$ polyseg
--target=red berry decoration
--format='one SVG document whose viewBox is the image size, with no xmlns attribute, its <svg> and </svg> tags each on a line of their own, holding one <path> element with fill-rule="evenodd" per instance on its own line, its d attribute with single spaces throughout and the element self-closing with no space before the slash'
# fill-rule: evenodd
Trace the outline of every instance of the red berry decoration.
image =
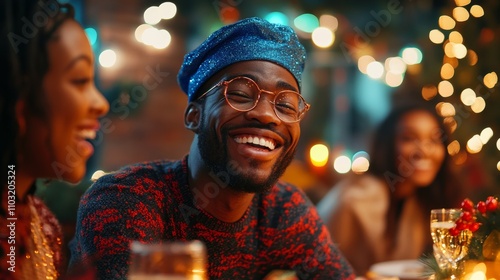
<svg viewBox="0 0 500 280">
<path fill-rule="evenodd" d="M 472 223 L 470 224 L 468 229 L 473 233 L 477 231 L 479 228 L 481 224 L 479 223 Z"/>
<path fill-rule="evenodd" d="M 460 218 L 456 221 L 456 225 L 455 228 L 460 231 L 464 230 L 468 228 L 468 224 Z"/>
<path fill-rule="evenodd" d="M 486 201 L 485 203 L 486 205 L 486 210 L 490 212 L 492 212 L 496 210 L 498 206 L 498 200 L 492 196 L 489 196 Z"/>
<path fill-rule="evenodd" d="M 487 209 L 486 204 L 484 201 L 479 201 L 477 205 L 477 209 L 481 214 L 485 214 Z"/>
<path fill-rule="evenodd" d="M 461 219 L 464 221 L 469 222 L 473 220 L 473 216 L 472 212 L 468 212 L 466 211 L 461 213 Z"/>
<path fill-rule="evenodd" d="M 473 201 L 467 198 L 462 201 L 461 206 L 462 210 L 470 212 L 473 211 L 474 207 L 474 203 L 472 202 Z"/>
<path fill-rule="evenodd" d="M 450 228 L 449 231 L 449 232 L 451 236 L 455 236 L 460 235 L 458 234 L 462 231 L 456 228 L 458 227 L 452 227 L 454 228 Z"/>
</svg>

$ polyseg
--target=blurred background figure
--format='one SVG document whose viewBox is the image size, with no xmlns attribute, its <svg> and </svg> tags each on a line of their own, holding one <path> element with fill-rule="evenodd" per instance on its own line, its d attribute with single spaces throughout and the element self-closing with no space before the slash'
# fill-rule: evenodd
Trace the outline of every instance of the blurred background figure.
<svg viewBox="0 0 500 280">
<path fill-rule="evenodd" d="M 364 276 L 372 264 L 392 260 L 417 259 L 425 252 L 432 252 L 432 244 L 429 223 L 429 214 L 431 209 L 445 207 L 458 207 L 462 197 L 460 185 L 455 181 L 449 166 L 449 157 L 446 149 L 450 137 L 433 107 L 414 104 L 396 107 L 379 126 L 375 132 L 372 144 L 369 170 L 361 175 L 354 175 L 339 182 L 317 205 L 320 215 L 327 225 L 334 240 L 360 276 Z"/>
<path fill-rule="evenodd" d="M 1 38 L 0 44 L 0 64 L 2 71 L 0 82 L 0 120 L 3 133 L 1 139 L 1 162 L 2 170 L 0 219 L 3 226 L 0 230 L 1 245 L 0 250 L 0 279 L 56 279 L 64 271 L 62 249 L 63 242 L 61 228 L 56 218 L 40 199 L 33 195 L 36 190 L 35 182 L 37 178 L 58 179 L 75 183 L 81 180 L 86 172 L 86 163 L 95 150 L 88 140 L 95 138 L 99 125 L 99 118 L 108 111 L 109 105 L 94 85 L 94 56 L 84 30 L 75 20 L 72 6 L 53 1 L 25 0 L 5 0 L 0 3 Z"/>
</svg>

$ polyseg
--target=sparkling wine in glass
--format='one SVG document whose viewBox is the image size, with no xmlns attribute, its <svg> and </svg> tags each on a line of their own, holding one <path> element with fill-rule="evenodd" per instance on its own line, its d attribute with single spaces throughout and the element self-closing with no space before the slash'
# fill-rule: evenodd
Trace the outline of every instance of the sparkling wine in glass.
<svg viewBox="0 0 500 280">
<path fill-rule="evenodd" d="M 472 236 L 472 232 L 468 229 L 460 231 L 458 235 L 450 235 L 450 229 L 456 226 L 456 220 L 461 216 L 461 209 L 433 209 L 431 212 L 430 222 L 431 234 L 434 245 L 434 254 L 441 268 L 446 265 L 439 263 L 439 259 L 444 257 L 448 261 L 451 266 L 452 272 L 452 280 L 457 278 L 455 274 L 458 267 L 458 262 L 466 256 Z"/>
<path fill-rule="evenodd" d="M 179 241 L 164 243 L 150 244 L 146 244 L 134 241 L 131 245 L 130 267 L 128 273 L 128 280 L 208 280 L 206 268 L 207 262 L 206 249 L 204 245 L 201 241 L 195 240 L 193 241 Z"/>
</svg>

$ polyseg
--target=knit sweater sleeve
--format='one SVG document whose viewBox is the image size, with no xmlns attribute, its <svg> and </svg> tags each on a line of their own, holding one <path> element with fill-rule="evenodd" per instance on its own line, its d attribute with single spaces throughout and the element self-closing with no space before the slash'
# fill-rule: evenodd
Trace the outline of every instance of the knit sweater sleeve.
<svg viewBox="0 0 500 280">
<path fill-rule="evenodd" d="M 297 275 L 299 279 L 354 279 L 354 274 L 352 268 L 339 249 L 333 242 L 327 229 L 320 218 L 315 207 L 301 190 L 295 189 L 293 186 L 285 185 L 285 189 L 289 189 L 290 196 L 283 203 L 283 211 L 280 216 L 284 214 L 284 219 L 280 219 L 279 224 L 286 229 L 286 237 L 276 240 L 274 245 L 280 248 L 285 248 L 278 251 L 278 254 L 288 254 L 291 256 L 288 261 Z M 287 251 L 292 250 L 291 254 Z M 284 257 L 277 255 L 278 258 Z"/>
<path fill-rule="evenodd" d="M 130 242 L 134 240 L 145 242 L 153 242 L 161 239 L 164 229 L 162 218 L 164 214 L 161 205 L 165 196 L 160 187 L 157 173 L 153 165 L 134 165 L 114 174 L 106 175 L 93 184 L 81 198 L 77 219 L 77 226 L 74 239 L 71 245 L 72 257 L 70 263 L 70 269 L 88 262 L 97 267 L 98 279 L 126 279 L 127 271 L 129 264 L 129 250 Z"/>
</svg>

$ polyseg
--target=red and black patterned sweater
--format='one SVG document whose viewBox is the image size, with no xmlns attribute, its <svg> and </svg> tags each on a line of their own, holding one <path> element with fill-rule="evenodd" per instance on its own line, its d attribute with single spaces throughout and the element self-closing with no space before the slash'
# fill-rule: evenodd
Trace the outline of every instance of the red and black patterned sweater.
<svg viewBox="0 0 500 280">
<path fill-rule="evenodd" d="M 280 182 L 267 193 L 255 196 L 249 209 L 239 221 L 234 223 L 225 223 L 200 210 L 193 205 L 193 194 L 190 190 L 187 179 L 187 156 L 181 161 L 159 161 L 137 164 L 126 167 L 117 172 L 101 177 L 82 197 L 80 203 L 75 237 L 71 244 L 72 250 L 71 267 L 93 258 L 100 279 L 126 279 L 129 260 L 129 244 L 133 239 L 149 243 L 165 240 L 201 240 L 206 244 L 208 256 L 208 275 L 210 279 L 261 279 L 272 270 L 279 269 L 294 270 L 300 279 L 354 279 L 354 275 L 350 266 L 330 238 L 330 235 L 320 219 L 313 205 L 301 191 L 288 184 Z"/>
</svg>

